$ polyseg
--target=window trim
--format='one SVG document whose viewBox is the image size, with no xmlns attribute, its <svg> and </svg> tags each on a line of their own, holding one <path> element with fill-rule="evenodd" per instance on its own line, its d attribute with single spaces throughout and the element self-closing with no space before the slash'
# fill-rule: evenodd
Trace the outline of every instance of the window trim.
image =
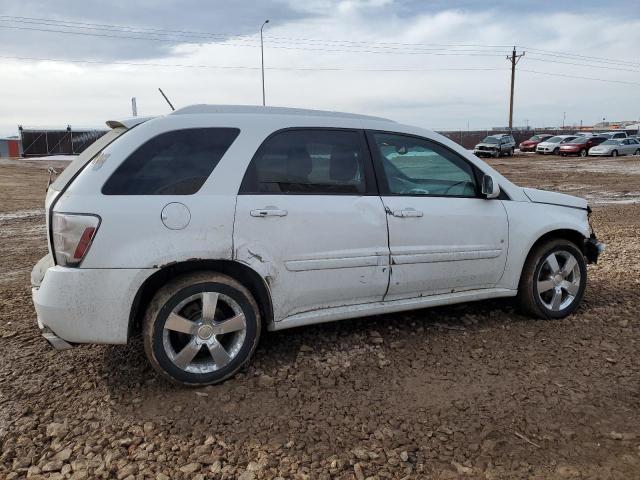
<svg viewBox="0 0 640 480">
<path fill-rule="evenodd" d="M 379 196 L 379 186 L 373 164 L 372 155 L 363 129 L 354 128 L 332 127 L 288 127 L 276 130 L 269 134 L 260 144 L 254 153 L 246 168 L 236 195 L 285 196 L 283 195 L 304 196 Z M 334 193 L 328 192 L 324 193 L 314 192 L 253 192 L 245 190 L 245 181 L 251 166 L 261 152 L 264 146 L 275 136 L 282 133 L 292 131 L 311 131 L 339 131 L 352 132 L 357 134 L 363 156 L 363 160 L 365 187 L 365 192 L 345 193 Z"/>
<path fill-rule="evenodd" d="M 207 126 L 203 127 L 187 127 L 170 129 L 159 133 L 149 138 L 147 138 L 125 157 L 115 168 L 104 182 L 100 190 L 101 195 L 106 196 L 151 196 L 155 197 L 172 196 L 186 197 L 195 195 L 202 189 L 212 176 L 215 170 L 242 133 L 241 129 L 237 127 L 216 127 Z M 177 194 L 173 193 L 169 194 L 137 193 L 105 193 L 104 189 L 120 167 L 143 147 L 156 139 L 160 136 L 181 131 L 192 130 L 210 130 L 213 129 L 218 129 L 231 130 L 235 131 L 235 136 L 227 148 L 204 181 L 197 190 L 192 193 L 186 194 Z"/>
<path fill-rule="evenodd" d="M 484 174 L 477 166 L 461 155 L 449 147 L 441 143 L 431 139 L 417 135 L 399 132 L 383 130 L 367 129 L 365 132 L 372 158 L 381 197 L 382 196 L 404 197 L 417 198 L 479 198 L 484 199 L 480 192 L 481 179 Z M 447 195 L 431 194 L 427 195 L 398 193 L 391 193 L 388 182 L 380 154 L 373 134 L 384 134 L 401 136 L 432 143 L 446 150 L 460 159 L 470 167 L 473 175 L 475 195 L 471 196 L 467 195 Z"/>
</svg>

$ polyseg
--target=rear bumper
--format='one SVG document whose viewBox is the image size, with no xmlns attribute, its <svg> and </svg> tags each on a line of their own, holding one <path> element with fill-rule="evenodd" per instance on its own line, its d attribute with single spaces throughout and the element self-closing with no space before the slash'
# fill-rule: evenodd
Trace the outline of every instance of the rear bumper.
<svg viewBox="0 0 640 480">
<path fill-rule="evenodd" d="M 32 297 L 37 315 L 38 325 L 43 335 L 54 348 L 62 349 L 70 347 L 74 343 L 98 343 L 121 344 L 127 342 L 129 322 L 131 309 L 136 293 L 146 278 L 153 273 L 155 269 L 88 269 L 54 266 L 47 269 L 40 281 L 39 286 L 35 281 L 32 290 Z"/>
</svg>

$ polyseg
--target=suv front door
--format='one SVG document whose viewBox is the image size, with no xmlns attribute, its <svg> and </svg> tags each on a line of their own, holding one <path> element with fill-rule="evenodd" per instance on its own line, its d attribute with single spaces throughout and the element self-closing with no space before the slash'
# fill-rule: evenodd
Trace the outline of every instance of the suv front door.
<svg viewBox="0 0 640 480">
<path fill-rule="evenodd" d="M 306 128 L 281 130 L 265 140 L 254 156 L 247 170 L 238 195 L 234 228 L 234 249 L 236 258 L 250 265 L 265 277 L 271 291 L 275 322 L 296 314 L 314 310 L 382 300 L 389 281 L 389 257 L 386 214 L 376 188 L 371 161 L 363 131 L 356 130 Z"/>
<path fill-rule="evenodd" d="M 474 168 L 465 159 L 446 147 L 428 139 L 394 133 L 370 131 L 367 135 L 372 153 L 382 199 L 387 212 L 391 258 L 391 275 L 389 287 L 385 300 L 390 300 L 493 287 L 499 280 L 504 270 L 506 260 L 508 240 L 507 214 L 500 200 L 487 200 L 479 197 Z"/>
</svg>

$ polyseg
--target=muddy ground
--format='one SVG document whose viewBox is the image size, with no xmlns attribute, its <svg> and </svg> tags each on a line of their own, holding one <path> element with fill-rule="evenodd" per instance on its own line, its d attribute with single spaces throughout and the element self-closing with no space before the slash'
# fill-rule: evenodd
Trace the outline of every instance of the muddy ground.
<svg viewBox="0 0 640 480">
<path fill-rule="evenodd" d="M 30 298 L 29 271 L 46 250 L 42 204 L 47 175 L 45 162 L 0 162 L 0 478 L 160 478 L 321 479 L 480 478 L 485 479 L 640 478 L 640 238 L 640 157 L 583 160 L 526 155 L 490 161 L 516 183 L 586 196 L 593 202 L 595 231 L 609 247 L 598 265 L 589 267 L 589 285 L 583 307 L 564 321 L 535 321 L 517 314 L 509 300 L 491 301 L 307 327 L 265 335 L 250 367 L 222 385 L 198 390 L 177 388 L 161 381 L 147 365 L 139 339 L 126 346 L 82 346 L 66 352 L 54 352 L 39 335 Z"/>
</svg>

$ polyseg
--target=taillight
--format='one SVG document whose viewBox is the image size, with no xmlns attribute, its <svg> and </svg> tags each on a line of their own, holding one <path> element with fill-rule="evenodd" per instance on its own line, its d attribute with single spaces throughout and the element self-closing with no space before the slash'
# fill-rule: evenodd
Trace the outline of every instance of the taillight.
<svg viewBox="0 0 640 480">
<path fill-rule="evenodd" d="M 100 218 L 95 215 L 80 214 L 58 213 L 53 212 L 52 225 L 53 245 L 56 263 L 63 266 L 70 267 L 75 267 L 79 266 L 89 249 L 97 231 L 100 223 Z"/>
</svg>

